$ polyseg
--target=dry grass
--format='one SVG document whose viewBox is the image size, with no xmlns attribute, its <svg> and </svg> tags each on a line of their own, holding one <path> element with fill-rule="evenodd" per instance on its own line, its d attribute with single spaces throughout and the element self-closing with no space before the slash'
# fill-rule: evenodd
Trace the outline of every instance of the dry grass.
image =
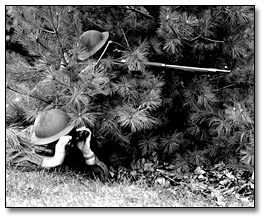
<svg viewBox="0 0 270 223">
<path fill-rule="evenodd" d="M 60 172 L 59 170 L 51 171 L 47 170 L 33 171 L 29 172 L 11 169 L 6 169 L 6 207 L 206 207 L 217 206 L 213 200 L 207 200 L 201 196 L 196 196 L 187 190 L 184 194 L 177 194 L 169 188 L 151 187 L 137 185 L 125 182 L 119 183 L 106 183 L 104 184 L 97 180 L 91 180 L 80 174 L 72 172 Z M 247 206 L 253 205 L 240 203 L 236 200 L 232 200 L 227 204 L 232 207 Z"/>
<path fill-rule="evenodd" d="M 61 174 L 58 172 L 49 172 L 45 170 L 30 172 L 15 171 L 7 170 L 6 175 L 6 206 L 9 207 L 158 207 L 162 206 L 173 207 L 177 207 L 182 206 L 180 202 L 176 200 L 167 198 L 158 192 L 145 187 L 141 187 L 134 185 L 110 183 L 103 184 L 99 181 L 94 181 L 90 179 L 86 179 L 82 175 L 70 173 Z"/>
</svg>

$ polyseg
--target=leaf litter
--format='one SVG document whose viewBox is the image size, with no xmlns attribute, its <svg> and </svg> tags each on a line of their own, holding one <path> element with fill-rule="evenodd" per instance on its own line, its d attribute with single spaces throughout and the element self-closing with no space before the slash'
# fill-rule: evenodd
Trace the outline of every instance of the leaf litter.
<svg viewBox="0 0 270 223">
<path fill-rule="evenodd" d="M 249 171 L 231 169 L 228 165 L 221 163 L 214 166 L 197 166 L 193 172 L 183 174 L 176 169 L 175 170 L 173 165 L 159 164 L 159 165 L 144 159 L 134 166 L 132 170 L 129 170 L 123 167 L 120 168 L 117 173 L 111 171 L 111 177 L 113 174 L 115 180 L 119 180 L 128 179 L 133 182 L 150 186 L 159 186 L 165 188 L 175 195 L 182 196 L 188 192 L 194 195 L 198 195 L 215 202 L 215 205 L 221 207 L 226 207 L 231 205 L 230 202 L 232 200 L 241 202 L 242 204 L 254 202 L 254 174 Z"/>
</svg>

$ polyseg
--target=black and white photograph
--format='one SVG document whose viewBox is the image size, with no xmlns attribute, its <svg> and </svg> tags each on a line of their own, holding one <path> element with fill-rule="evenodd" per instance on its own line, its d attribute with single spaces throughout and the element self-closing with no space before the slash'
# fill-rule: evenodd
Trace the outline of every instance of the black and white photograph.
<svg viewBox="0 0 270 223">
<path fill-rule="evenodd" d="M 5 208 L 129 208 L 176 208 L 180 211 L 184 208 L 255 209 L 255 130 L 255 5 L 182 5 L 177 5 L 5 5 L 5 176 Z"/>
</svg>

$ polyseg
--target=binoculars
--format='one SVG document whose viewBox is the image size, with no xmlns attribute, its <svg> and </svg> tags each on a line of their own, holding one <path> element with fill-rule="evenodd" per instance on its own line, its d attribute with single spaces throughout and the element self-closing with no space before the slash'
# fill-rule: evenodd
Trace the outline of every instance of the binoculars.
<svg viewBox="0 0 270 223">
<path fill-rule="evenodd" d="M 84 131 L 84 130 L 82 131 L 76 131 L 72 132 L 71 137 L 72 135 L 72 139 L 68 142 L 67 146 L 71 147 L 75 147 L 77 142 L 85 140 L 90 134 L 88 131 Z"/>
</svg>

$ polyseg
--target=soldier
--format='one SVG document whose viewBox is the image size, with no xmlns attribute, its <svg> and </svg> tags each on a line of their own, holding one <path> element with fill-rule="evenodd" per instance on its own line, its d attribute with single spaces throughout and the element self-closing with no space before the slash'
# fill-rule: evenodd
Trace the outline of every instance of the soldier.
<svg viewBox="0 0 270 223">
<path fill-rule="evenodd" d="M 107 180 L 108 176 L 108 170 L 105 164 L 97 158 L 97 157 L 91 149 L 90 144 L 92 134 L 90 130 L 84 126 L 79 128 L 75 128 L 74 126 L 69 124 L 69 119 L 66 113 L 59 109 L 51 109 L 51 110 L 40 112 L 37 117 L 33 125 L 25 130 L 26 134 L 29 136 L 30 140 L 34 145 L 38 146 L 42 146 L 46 147 L 46 149 L 54 152 L 54 156 L 48 156 L 38 155 L 31 158 L 31 162 L 34 163 L 42 168 L 50 168 L 58 166 L 62 164 L 65 158 L 66 154 L 66 150 L 69 146 L 72 149 L 79 149 L 82 153 L 85 160 L 86 165 L 91 166 L 98 166 L 102 169 L 104 176 L 103 180 Z M 24 159 L 27 161 L 27 158 Z"/>
</svg>

